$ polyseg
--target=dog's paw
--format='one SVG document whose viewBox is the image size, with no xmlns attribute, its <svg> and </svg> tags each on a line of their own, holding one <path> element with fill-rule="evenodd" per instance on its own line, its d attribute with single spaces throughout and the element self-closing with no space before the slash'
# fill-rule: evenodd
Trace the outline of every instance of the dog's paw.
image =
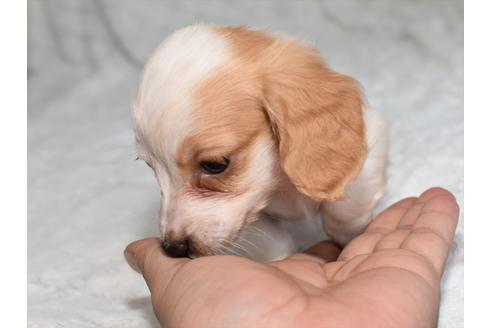
<svg viewBox="0 0 492 328">
<path fill-rule="evenodd" d="M 353 239 L 359 235 L 364 232 L 365 229 L 372 219 L 371 212 L 365 215 L 355 219 L 348 221 L 342 221 L 332 218 L 324 218 L 324 228 L 327 235 L 334 241 L 338 244 L 343 247 L 347 244 Z"/>
</svg>

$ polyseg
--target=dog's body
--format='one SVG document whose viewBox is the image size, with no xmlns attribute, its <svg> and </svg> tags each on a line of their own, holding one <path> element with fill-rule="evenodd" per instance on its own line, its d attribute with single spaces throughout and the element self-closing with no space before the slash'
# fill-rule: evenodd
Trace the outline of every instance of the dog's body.
<svg viewBox="0 0 492 328">
<path fill-rule="evenodd" d="M 387 146 L 387 133 L 383 118 L 375 111 L 366 107 L 356 82 L 327 68 L 316 52 L 294 40 L 244 28 L 229 28 L 206 25 L 195 25 L 177 31 L 158 48 L 145 67 L 134 103 L 134 121 L 139 157 L 152 167 L 161 188 L 160 228 L 165 249 L 177 256 L 215 254 L 235 240 L 248 225 L 262 216 L 291 219 L 311 218 L 319 211 L 327 234 L 343 245 L 362 231 L 371 218 L 372 212 L 384 189 Z"/>
<path fill-rule="evenodd" d="M 236 247 L 232 249 L 232 253 L 237 253 L 257 259 L 265 260 L 280 259 L 304 248 L 315 242 L 326 238 L 320 237 L 318 222 L 311 220 L 319 215 L 321 217 L 325 232 L 339 243 L 343 245 L 362 232 L 372 218 L 372 212 L 383 193 L 386 179 L 385 175 L 387 152 L 387 129 L 384 119 L 377 111 L 370 109 L 365 109 L 364 116 L 368 149 L 367 157 L 361 172 L 355 180 L 347 189 L 343 200 L 332 202 L 319 202 L 312 199 L 299 192 L 285 175 L 277 190 L 273 194 L 267 206 L 263 211 L 265 215 L 260 215 L 260 220 L 253 225 L 250 230 L 246 230 L 244 240 L 239 240 Z M 296 238 L 299 228 L 306 230 L 302 235 L 304 243 L 308 240 L 308 244 L 301 244 Z M 281 224 L 283 220 L 288 221 L 288 225 Z M 298 222 L 306 218 L 309 222 Z"/>
</svg>

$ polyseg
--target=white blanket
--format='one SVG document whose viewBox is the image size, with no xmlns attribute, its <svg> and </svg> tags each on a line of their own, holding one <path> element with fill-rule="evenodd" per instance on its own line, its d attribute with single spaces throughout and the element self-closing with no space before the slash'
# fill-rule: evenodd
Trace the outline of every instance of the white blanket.
<svg viewBox="0 0 492 328">
<path fill-rule="evenodd" d="M 148 292 L 143 280 L 126 265 L 122 253 L 129 241 L 157 234 L 156 214 L 159 201 L 159 193 L 150 170 L 143 164 L 135 161 L 134 142 L 130 119 L 130 105 L 141 65 L 152 49 L 172 30 L 197 21 L 262 27 L 299 37 L 315 45 L 334 69 L 356 77 L 364 87 L 370 104 L 385 115 L 391 127 L 390 161 L 388 187 L 380 209 L 405 196 L 416 195 L 428 187 L 438 185 L 450 189 L 463 207 L 463 9 L 461 1 L 280 1 L 144 1 L 30 0 L 29 4 L 28 69 L 28 156 L 28 317 L 29 327 L 156 327 Z M 442 286 L 442 299 L 439 327 L 463 327 L 463 214 Z"/>
</svg>

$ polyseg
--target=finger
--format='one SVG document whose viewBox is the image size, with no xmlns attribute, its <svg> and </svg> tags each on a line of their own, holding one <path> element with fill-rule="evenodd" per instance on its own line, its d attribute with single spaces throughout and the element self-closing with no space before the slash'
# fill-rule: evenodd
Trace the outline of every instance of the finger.
<svg viewBox="0 0 492 328">
<path fill-rule="evenodd" d="M 401 218 L 397 229 L 388 234 L 385 234 L 376 244 L 374 250 L 379 251 L 379 250 L 400 248 L 404 240 L 406 240 L 410 234 L 417 220 L 420 216 L 427 202 L 433 198 L 442 196 L 444 194 L 451 194 L 443 189 L 435 187 L 429 189 L 420 195 L 406 211 Z"/>
<path fill-rule="evenodd" d="M 423 209 L 426 205 L 426 203 L 435 198 L 443 196 L 448 197 L 453 200 L 455 200 L 454 196 L 448 191 L 442 188 L 438 187 L 433 187 L 423 192 L 419 197 L 412 208 L 405 214 L 400 223 L 400 226 L 410 226 L 414 225 L 421 214 Z"/>
<path fill-rule="evenodd" d="M 419 201 L 427 201 L 435 197 L 441 196 L 445 195 L 453 199 L 455 199 L 454 195 L 447 190 L 443 188 L 439 187 L 432 187 L 422 193 L 419 197 Z"/>
<path fill-rule="evenodd" d="M 386 231 L 382 232 L 378 231 L 367 231 L 362 234 L 358 236 L 348 243 L 339 256 L 338 260 L 344 261 L 349 260 L 359 255 L 372 253 L 379 242 L 386 234 Z"/>
<path fill-rule="evenodd" d="M 407 249 L 426 257 L 436 269 L 438 274 L 441 275 L 454 237 L 459 215 L 459 208 L 453 195 L 449 192 L 440 188 L 434 188 L 421 195 L 419 199 L 423 205 L 420 213 L 417 217 L 409 235 L 402 244 L 401 248 Z"/>
<path fill-rule="evenodd" d="M 451 243 L 454 237 L 455 231 L 459 216 L 459 207 L 453 195 L 448 192 L 436 196 L 426 202 L 421 214 L 415 224 L 413 229 L 419 229 L 423 228 L 430 229 L 439 234 L 449 243 Z"/>
<path fill-rule="evenodd" d="M 129 244 L 125 250 L 125 257 L 129 265 L 138 272 L 142 273 L 147 284 L 152 291 L 155 286 L 156 282 L 166 285 L 179 267 L 190 259 L 178 258 L 170 258 L 165 256 L 162 250 L 161 243 L 158 238 L 147 238 Z"/>
<path fill-rule="evenodd" d="M 336 261 L 341 251 L 341 249 L 338 245 L 331 241 L 323 241 L 318 243 L 304 251 L 305 254 L 312 255 L 318 257 L 322 259 L 326 262 Z"/>
<path fill-rule="evenodd" d="M 415 203 L 412 207 L 404 216 L 400 222 L 400 225 L 409 226 L 414 225 L 418 217 L 419 217 L 426 202 L 433 198 L 442 196 L 447 195 L 454 199 L 454 196 L 444 189 L 439 187 L 434 187 L 427 190 L 421 194 Z"/>
<path fill-rule="evenodd" d="M 404 215 L 410 210 L 417 200 L 417 197 L 410 197 L 401 200 L 395 203 L 381 213 L 370 223 L 366 229 L 366 231 L 371 232 L 379 232 L 386 233 L 396 229 Z"/>
<path fill-rule="evenodd" d="M 414 197 L 406 198 L 395 203 L 385 210 L 372 221 L 366 229 L 366 231 L 354 239 L 344 248 L 339 257 L 339 260 L 348 260 L 362 254 L 368 254 L 373 252 L 376 246 L 384 237 L 397 229 L 401 219 L 414 204 L 418 199 Z"/>
</svg>

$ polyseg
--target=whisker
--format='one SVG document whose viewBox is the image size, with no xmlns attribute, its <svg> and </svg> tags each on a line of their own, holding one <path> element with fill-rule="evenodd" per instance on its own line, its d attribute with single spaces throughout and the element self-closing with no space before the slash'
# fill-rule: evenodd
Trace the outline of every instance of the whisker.
<svg viewBox="0 0 492 328">
<path fill-rule="evenodd" d="M 253 230 L 249 230 L 249 229 L 245 231 L 245 234 L 249 234 L 253 236 L 258 236 L 256 237 L 264 238 L 268 240 L 273 240 L 272 236 L 267 233 L 263 230 L 253 226 L 251 226 L 249 227 Z"/>
<path fill-rule="evenodd" d="M 260 253 L 261 251 L 261 249 L 256 245 L 252 242 L 248 240 L 247 239 L 242 237 L 243 236 L 238 236 L 239 239 L 247 243 L 258 250 Z"/>
<path fill-rule="evenodd" d="M 238 256 L 242 256 L 228 246 L 226 246 L 224 247 L 225 251 L 232 253 L 232 254 Z M 228 255 L 227 253 L 226 255 Z"/>
<path fill-rule="evenodd" d="M 234 246 L 225 239 L 223 238 L 217 240 L 220 246 L 218 248 L 218 253 L 219 251 L 221 255 L 231 255 L 228 253 L 232 253 L 232 254 L 237 256 L 241 256 L 237 251 L 233 250 L 230 246 Z"/>
<path fill-rule="evenodd" d="M 232 242 L 231 245 L 232 246 L 237 248 L 248 255 L 251 256 L 251 253 L 246 249 L 240 245 L 234 242 Z"/>
</svg>

